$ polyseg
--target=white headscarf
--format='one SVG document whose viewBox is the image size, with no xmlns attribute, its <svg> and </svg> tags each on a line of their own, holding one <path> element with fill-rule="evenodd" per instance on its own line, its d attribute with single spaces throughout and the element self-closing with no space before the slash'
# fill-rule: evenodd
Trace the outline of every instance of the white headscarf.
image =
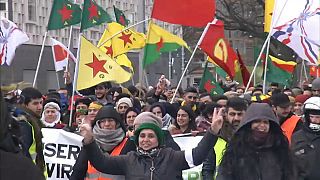
<svg viewBox="0 0 320 180">
<path fill-rule="evenodd" d="M 44 126 L 47 127 L 54 127 L 60 120 L 61 115 L 60 110 L 60 108 L 58 104 L 54 102 L 50 102 L 48 103 L 44 106 L 42 114 L 41 119 L 40 119 Z M 48 108 L 53 108 L 57 110 L 56 113 L 57 117 L 56 115 L 56 120 L 54 122 L 50 123 L 46 122 L 45 119 L 45 114 L 44 116 L 45 110 Z"/>
</svg>

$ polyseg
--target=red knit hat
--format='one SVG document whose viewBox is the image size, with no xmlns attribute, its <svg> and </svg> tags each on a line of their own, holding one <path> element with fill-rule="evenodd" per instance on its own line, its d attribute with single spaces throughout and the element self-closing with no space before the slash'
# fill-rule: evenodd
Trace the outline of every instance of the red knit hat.
<svg viewBox="0 0 320 180">
<path fill-rule="evenodd" d="M 299 102 L 303 104 L 309 97 L 310 99 L 310 96 L 301 94 L 302 95 L 297 95 L 295 98 L 295 102 Z"/>
</svg>

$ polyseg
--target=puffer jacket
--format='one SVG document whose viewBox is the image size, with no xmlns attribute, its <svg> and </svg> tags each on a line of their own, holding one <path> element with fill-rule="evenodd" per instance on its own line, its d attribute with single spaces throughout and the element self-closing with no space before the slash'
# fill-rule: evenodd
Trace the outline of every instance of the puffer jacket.
<svg viewBox="0 0 320 180">
<path fill-rule="evenodd" d="M 131 151 L 126 155 L 115 156 L 103 155 L 95 142 L 87 145 L 84 145 L 84 149 L 88 155 L 89 159 L 92 164 L 98 171 L 109 174 L 118 175 L 124 175 L 126 180 L 149 180 L 147 179 L 156 180 L 167 180 L 182 179 L 182 170 L 188 169 L 193 166 L 200 165 L 207 155 L 209 151 L 216 141 L 216 137 L 211 132 L 207 132 L 206 134 L 199 143 L 197 147 L 191 150 L 187 151 L 176 151 L 170 148 L 162 148 L 158 151 L 156 155 L 152 157 L 139 154 L 139 153 Z"/>
<path fill-rule="evenodd" d="M 233 165 L 232 169 L 224 169 L 223 162 L 218 170 L 217 180 L 294 180 L 295 176 L 293 173 L 291 178 L 283 178 L 284 174 L 283 172 L 286 165 L 281 165 L 280 158 L 275 148 L 275 144 L 281 142 L 276 140 L 279 138 L 276 134 L 271 134 L 264 144 L 260 146 L 257 146 L 250 142 L 242 147 L 245 152 L 238 155 L 237 154 L 235 158 L 239 164 Z M 234 138 L 238 138 L 237 135 L 242 131 L 248 131 L 251 127 L 251 123 L 256 120 L 269 120 L 270 124 L 270 129 L 272 123 L 274 128 L 278 128 L 279 133 L 282 133 L 278 120 L 269 105 L 265 103 L 254 103 L 250 105 L 245 114 L 243 121 L 241 121 L 239 126 L 235 134 L 230 141 L 228 146 L 232 143 Z M 237 174 L 233 171 L 236 169 L 239 170 Z M 286 140 L 285 136 L 283 134 L 282 138 Z M 235 148 L 241 148 L 239 147 L 232 147 Z M 293 168 L 289 169 L 293 171 Z"/>
<path fill-rule="evenodd" d="M 319 180 L 320 178 L 320 173 L 319 169 L 320 165 L 320 133 L 313 132 L 312 130 L 305 126 L 301 129 L 295 133 L 293 134 L 292 141 L 292 149 L 294 153 L 294 159 L 298 168 L 298 176 L 299 180 Z"/>
</svg>

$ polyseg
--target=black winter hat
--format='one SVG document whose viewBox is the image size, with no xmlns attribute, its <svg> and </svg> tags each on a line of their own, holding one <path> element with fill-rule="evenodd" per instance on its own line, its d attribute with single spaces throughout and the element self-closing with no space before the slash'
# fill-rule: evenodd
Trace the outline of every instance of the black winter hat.
<svg viewBox="0 0 320 180">
<path fill-rule="evenodd" d="M 115 120 L 117 124 L 120 124 L 121 128 L 125 130 L 125 126 L 123 121 L 122 120 L 120 115 L 119 114 L 113 107 L 109 106 L 103 106 L 98 112 L 94 120 L 93 125 L 95 125 L 98 120 L 101 120 L 107 118 L 111 118 Z"/>
<path fill-rule="evenodd" d="M 280 106 L 281 108 L 285 108 L 287 107 L 291 104 L 290 101 L 289 97 L 286 94 L 282 93 L 275 93 L 277 94 L 273 94 L 271 97 L 271 104 L 274 106 Z"/>
</svg>

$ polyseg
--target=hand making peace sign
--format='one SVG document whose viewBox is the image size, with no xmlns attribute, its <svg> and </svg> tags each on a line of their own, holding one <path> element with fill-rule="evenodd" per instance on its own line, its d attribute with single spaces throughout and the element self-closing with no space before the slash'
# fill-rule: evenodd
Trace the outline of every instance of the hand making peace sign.
<svg viewBox="0 0 320 180">
<path fill-rule="evenodd" d="M 211 129 L 213 133 L 217 135 L 222 127 L 223 123 L 223 113 L 224 109 L 222 108 L 221 107 L 218 111 L 218 108 L 214 108 L 214 110 L 212 118 Z"/>
</svg>

